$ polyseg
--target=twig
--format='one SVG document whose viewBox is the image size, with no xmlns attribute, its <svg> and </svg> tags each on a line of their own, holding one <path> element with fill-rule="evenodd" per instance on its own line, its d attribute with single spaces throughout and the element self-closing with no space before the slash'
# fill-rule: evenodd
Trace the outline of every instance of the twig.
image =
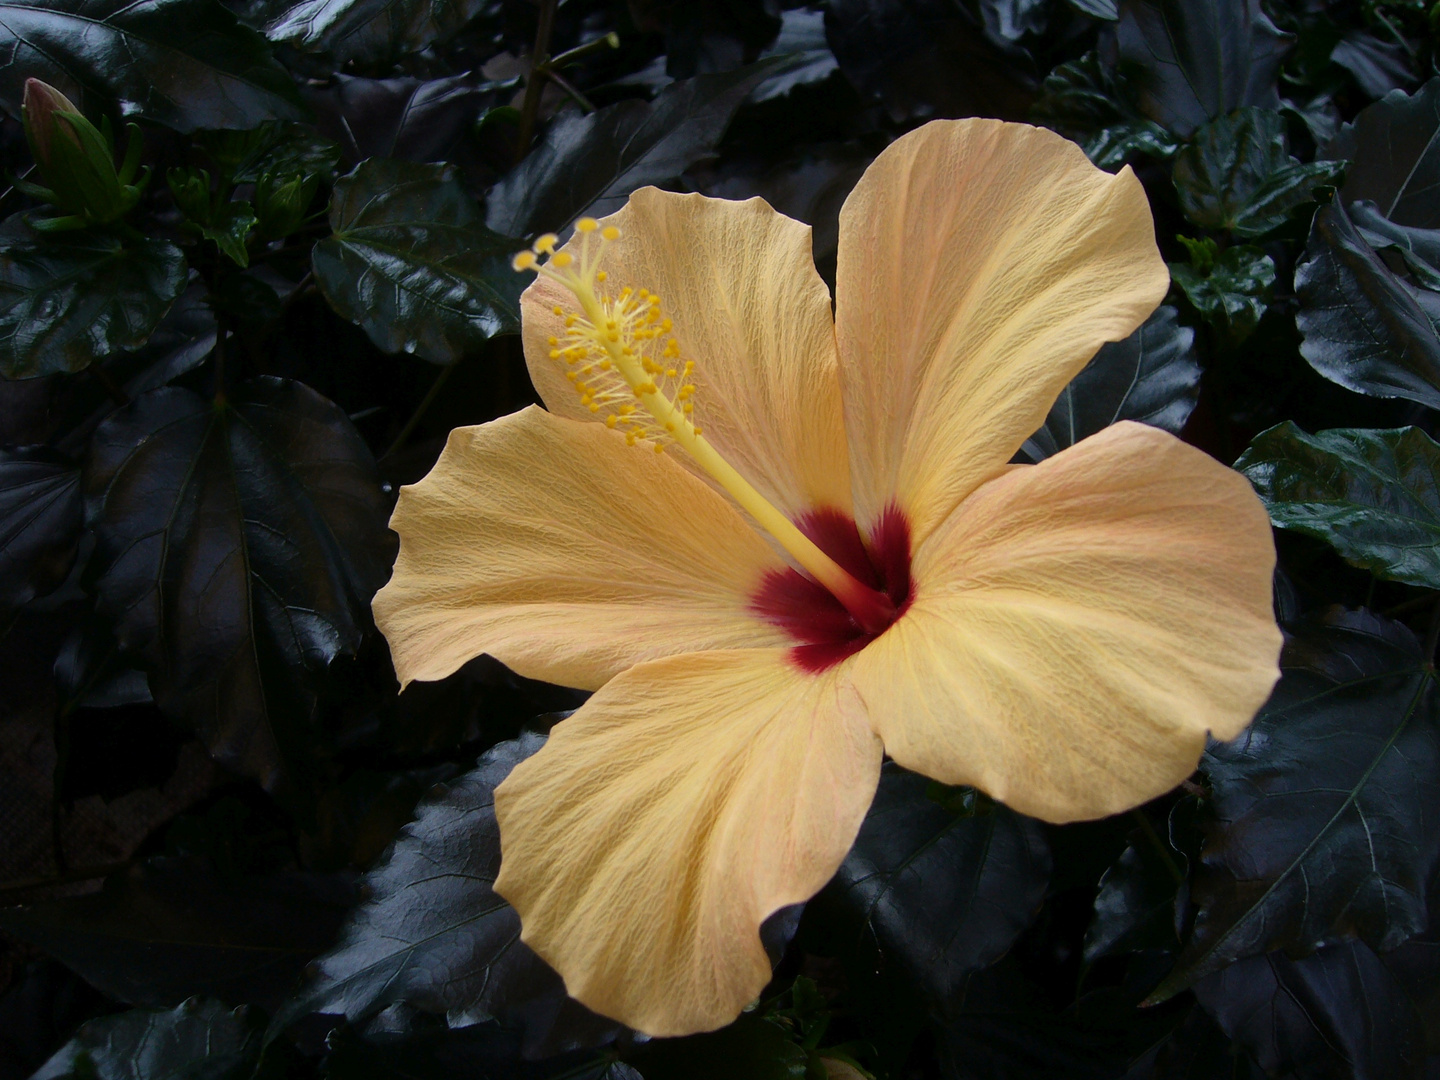
<svg viewBox="0 0 1440 1080">
<path fill-rule="evenodd" d="M 556 71 L 547 66 L 541 73 L 557 85 L 580 106 L 582 110 L 588 113 L 596 111 L 596 107 L 586 96 Z"/>
<path fill-rule="evenodd" d="M 538 111 L 543 80 L 543 74 L 539 69 L 543 68 L 547 59 L 558 0 L 541 0 L 541 4 L 535 44 L 530 59 L 530 69 L 527 76 L 525 96 L 523 100 L 514 162 L 518 165 L 528 152 Z"/>
<path fill-rule="evenodd" d="M 380 461 L 388 458 L 400 449 L 406 442 L 425 413 L 433 402 L 459 362 L 458 361 L 442 368 L 424 397 L 391 444 L 380 456 Z"/>
</svg>

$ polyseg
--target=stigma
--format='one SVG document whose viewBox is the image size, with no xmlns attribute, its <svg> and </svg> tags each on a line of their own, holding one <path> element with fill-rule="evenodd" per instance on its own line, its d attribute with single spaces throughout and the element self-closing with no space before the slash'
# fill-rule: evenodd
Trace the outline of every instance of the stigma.
<svg viewBox="0 0 1440 1080">
<path fill-rule="evenodd" d="M 660 297 L 648 289 L 627 285 L 612 295 L 601 262 L 605 247 L 620 238 L 620 230 L 587 217 L 575 223 L 576 239 L 557 251 L 558 236 L 546 233 L 512 260 L 516 271 L 533 271 L 560 284 L 576 299 L 573 310 L 557 304 L 553 313 L 563 321 L 563 330 L 548 339 L 549 359 L 562 366 L 583 407 L 608 427 L 622 432 L 630 446 L 646 444 L 662 454 L 670 444 L 680 447 L 820 585 L 836 598 L 865 634 L 880 634 L 897 618 L 897 603 L 883 591 L 858 580 L 766 499 L 705 440 L 696 420 L 696 362 L 684 357 Z"/>
</svg>

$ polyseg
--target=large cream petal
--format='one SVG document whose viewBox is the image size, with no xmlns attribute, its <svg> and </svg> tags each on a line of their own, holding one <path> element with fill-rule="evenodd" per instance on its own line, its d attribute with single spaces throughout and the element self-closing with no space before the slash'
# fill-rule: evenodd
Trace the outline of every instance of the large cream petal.
<svg viewBox="0 0 1440 1080">
<path fill-rule="evenodd" d="M 917 545 L 971 491 L 1000 472 L 1025 439 L 1040 426 L 1060 391 L 1104 342 L 1124 338 L 1144 320 L 1168 289 L 1169 274 L 1156 247 L 1147 197 L 1128 167 L 1114 177 L 1093 167 L 1077 146 L 1044 129 L 997 120 L 934 121 L 894 142 L 871 165 L 844 205 L 840 220 L 836 316 L 857 521 L 868 526 L 893 499 L 907 513 Z"/>
<path fill-rule="evenodd" d="M 391 524 L 402 540 L 392 579 L 373 600 L 376 623 L 388 639 L 401 683 L 442 678 L 479 654 L 487 652 L 524 676 L 592 689 L 641 660 L 698 650 L 781 644 L 788 638 L 747 611 L 750 596 L 766 573 L 785 565 L 728 502 L 665 456 L 626 445 L 622 436 L 599 425 L 575 423 L 533 407 L 484 425 L 454 430 L 436 466 L 422 482 L 402 490 Z"/>
<path fill-rule="evenodd" d="M 759 198 L 736 202 L 644 188 L 634 193 L 625 207 L 605 221 L 621 229 L 621 239 L 608 245 L 603 266 L 608 276 L 604 287 L 614 293 L 627 286 L 659 293 L 685 357 L 696 361 L 696 420 L 713 446 L 770 501 L 793 517 L 820 506 L 850 511 L 849 476 L 829 291 L 812 264 L 810 227 L 780 214 Z M 575 304 L 562 287 L 541 277 L 522 295 L 523 337 L 530 375 L 549 410 L 578 419 L 592 419 L 549 351 L 548 338 L 562 334 L 563 321 L 552 312 L 556 304 L 573 311 Z M 682 452 L 676 459 L 696 468 Z"/>
<path fill-rule="evenodd" d="M 522 915 L 522 938 L 563 975 L 569 993 L 590 1008 L 657 1037 L 713 1029 L 729 1023 L 770 979 L 770 966 L 757 932 L 763 920 L 781 907 L 808 899 L 828 881 L 850 848 L 877 786 L 882 750 L 840 668 L 817 676 L 803 673 L 782 650 L 736 650 L 673 657 L 640 665 L 617 676 L 552 733 L 545 748 L 519 766 L 495 792 L 503 854 L 496 888 Z"/>
<path fill-rule="evenodd" d="M 1272 614 L 1273 541 L 1265 510 L 1243 477 L 1164 432 L 1122 422 L 1035 466 L 1017 467 L 979 489 L 919 548 L 914 564 L 915 600 L 896 624 L 855 658 L 853 677 L 889 753 L 904 766 L 945 782 L 974 785 L 1023 812 L 1052 821 L 1095 818 L 1135 806 L 1170 789 L 1194 769 L 1207 731 L 1224 740 L 1239 733 L 1265 700 L 1277 676 L 1281 637 Z"/>
</svg>

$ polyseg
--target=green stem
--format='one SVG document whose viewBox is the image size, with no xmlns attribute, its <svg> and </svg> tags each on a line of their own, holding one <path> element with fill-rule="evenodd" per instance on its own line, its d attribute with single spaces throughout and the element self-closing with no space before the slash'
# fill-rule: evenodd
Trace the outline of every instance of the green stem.
<svg viewBox="0 0 1440 1080">
<path fill-rule="evenodd" d="M 548 67 L 543 70 L 543 75 L 552 81 L 569 96 L 587 113 L 594 112 L 596 107 L 582 92 L 557 72 Z"/>
<path fill-rule="evenodd" d="M 618 49 L 620 44 L 619 36 L 613 31 L 601 37 L 571 49 L 554 57 L 545 66 L 547 72 L 568 65 L 592 53 L 597 52 L 605 48 Z"/>
</svg>

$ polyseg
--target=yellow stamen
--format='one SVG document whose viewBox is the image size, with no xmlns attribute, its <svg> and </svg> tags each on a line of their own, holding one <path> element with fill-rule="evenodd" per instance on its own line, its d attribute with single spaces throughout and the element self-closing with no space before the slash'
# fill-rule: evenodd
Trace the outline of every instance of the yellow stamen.
<svg viewBox="0 0 1440 1080">
<path fill-rule="evenodd" d="M 579 382 L 574 371 L 565 372 L 582 396 L 582 405 L 612 428 L 624 424 L 627 445 L 650 440 L 658 453 L 671 441 L 677 444 L 807 571 L 839 600 L 866 631 L 878 633 L 894 619 L 895 607 L 887 597 L 857 580 L 814 543 L 728 463 L 702 435 L 702 429 L 694 423 L 695 360 L 679 362 L 681 350 L 662 311 L 662 297 L 643 288 L 636 295 L 628 285 L 615 297 L 597 293 L 595 285 L 604 278 L 597 265 L 605 245 L 620 238 L 620 229 L 585 218 L 577 222 L 578 258 L 569 251 L 554 252 L 543 265 L 528 251 L 515 256 L 516 269 L 532 269 L 564 286 L 578 300 L 579 312 L 564 314 L 565 359 L 572 364 L 576 353 L 588 361 L 582 369 L 589 382 Z M 641 417 L 626 399 L 639 401 L 649 418 Z M 662 336 L 667 339 L 658 348 L 660 358 L 677 363 L 659 363 L 654 353 Z M 590 239 L 599 230 L 598 250 Z"/>
</svg>

